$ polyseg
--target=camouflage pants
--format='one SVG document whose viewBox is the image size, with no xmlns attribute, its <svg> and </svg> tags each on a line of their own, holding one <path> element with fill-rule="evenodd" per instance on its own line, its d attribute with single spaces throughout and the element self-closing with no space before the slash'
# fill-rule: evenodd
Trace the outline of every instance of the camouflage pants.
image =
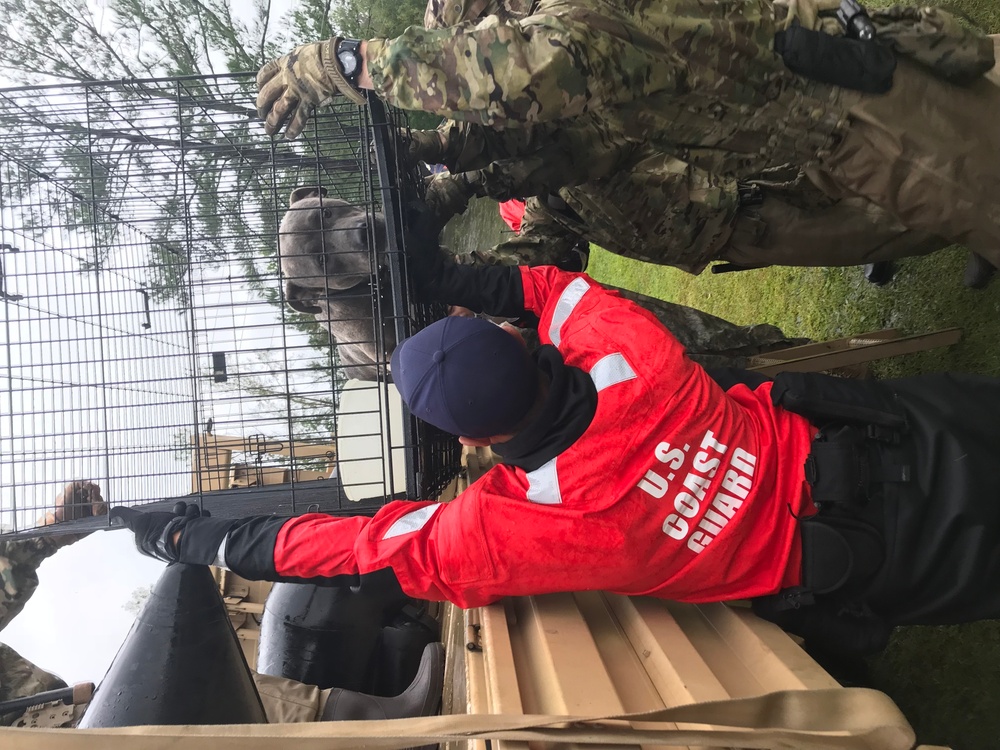
<svg viewBox="0 0 1000 750">
<path fill-rule="evenodd" d="M 985 77 L 965 86 L 950 84 L 902 58 L 898 63 L 892 90 L 883 96 L 864 96 L 851 110 L 851 124 L 839 145 L 822 157 L 810 176 L 830 195 L 860 195 L 885 209 L 910 228 L 941 236 L 966 246 L 1000 267 L 1000 126 L 1000 71 L 996 68 Z M 1000 37 L 994 36 L 994 45 L 1000 47 Z"/>
<path fill-rule="evenodd" d="M 809 338 L 789 338 L 776 326 L 765 324 L 741 326 L 697 309 L 653 298 L 631 291 L 605 285 L 609 288 L 615 289 L 624 297 L 652 312 L 659 320 L 683 345 L 691 359 L 705 368 L 732 367 L 745 369 L 749 357 L 768 352 L 809 343 Z"/>
<path fill-rule="evenodd" d="M 928 254 L 951 245 L 945 238 L 906 228 L 865 199 L 847 198 L 823 207 L 802 207 L 766 190 L 762 205 L 740 210 L 731 235 L 717 257 L 734 265 L 751 268 L 775 265 L 790 266 L 849 266 Z"/>
<path fill-rule="evenodd" d="M 38 667 L 4 644 L 0 643 L 0 701 L 23 697 L 32 696 L 45 691 L 66 687 L 66 683 L 54 675 Z M 20 710 L 6 715 L 0 715 L 0 724 L 8 726 L 22 716 L 24 711 Z"/>
<path fill-rule="evenodd" d="M 765 324 L 742 326 L 693 308 L 661 300 L 628 290 L 604 284 L 605 288 L 616 290 L 621 296 L 650 311 L 678 340 L 685 348 L 690 359 L 705 368 L 746 368 L 752 356 L 810 343 L 807 338 L 789 338 L 776 326 Z M 540 344 L 536 330 L 523 330 L 522 335 L 530 349 L 535 349 Z M 491 321 L 501 322 L 497 319 L 487 316 Z"/>
</svg>

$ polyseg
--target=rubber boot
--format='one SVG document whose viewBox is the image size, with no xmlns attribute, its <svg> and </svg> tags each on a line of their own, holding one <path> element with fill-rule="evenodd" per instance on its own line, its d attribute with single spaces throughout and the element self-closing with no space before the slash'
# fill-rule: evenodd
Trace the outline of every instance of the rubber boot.
<svg viewBox="0 0 1000 750">
<path fill-rule="evenodd" d="M 866 264 L 863 269 L 866 280 L 873 285 L 881 287 L 890 283 L 894 276 L 896 269 L 894 264 L 890 261 L 881 261 L 874 263 Z"/>
<path fill-rule="evenodd" d="M 982 256 L 975 253 L 970 253 L 964 273 L 963 278 L 963 282 L 964 286 L 974 289 L 980 289 L 984 288 L 989 284 L 996 272 L 996 267 Z"/>
<path fill-rule="evenodd" d="M 378 720 L 436 715 L 442 698 L 444 666 L 444 649 L 442 643 L 436 642 L 427 645 L 424 649 L 416 677 L 404 692 L 394 697 L 380 697 L 342 689 L 332 689 L 320 719 L 325 721 L 362 720 Z"/>
</svg>

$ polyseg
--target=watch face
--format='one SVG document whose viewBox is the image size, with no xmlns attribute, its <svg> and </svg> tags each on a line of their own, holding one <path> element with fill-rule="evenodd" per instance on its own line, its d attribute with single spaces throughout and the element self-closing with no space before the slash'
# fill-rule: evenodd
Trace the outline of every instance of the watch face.
<svg viewBox="0 0 1000 750">
<path fill-rule="evenodd" d="M 357 71 L 357 59 L 353 52 L 342 51 L 337 53 L 343 72 L 345 76 L 352 76 Z"/>
</svg>

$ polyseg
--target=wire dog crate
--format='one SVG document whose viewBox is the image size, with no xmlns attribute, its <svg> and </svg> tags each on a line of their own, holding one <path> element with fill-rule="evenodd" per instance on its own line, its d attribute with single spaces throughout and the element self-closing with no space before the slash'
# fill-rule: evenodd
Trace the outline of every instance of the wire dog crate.
<svg viewBox="0 0 1000 750">
<path fill-rule="evenodd" d="M 456 441 L 409 417 L 387 379 L 387 357 L 393 344 L 442 312 L 411 300 L 405 281 L 403 194 L 420 184 L 395 147 L 406 120 L 373 97 L 368 108 L 339 103 L 316 114 L 303 137 L 293 143 L 269 138 L 253 109 L 253 79 L 247 74 L 106 82 L 0 90 L 0 381 L 0 532 L 55 533 L 106 524 L 106 505 L 137 505 L 181 497 L 195 499 L 222 515 L 317 510 L 348 514 L 371 512 L 389 497 L 426 497 L 436 492 L 456 473 L 459 457 Z M 339 321 L 291 309 L 281 284 L 278 232 L 294 188 L 322 186 L 330 196 L 362 209 L 369 272 L 361 285 L 339 293 L 355 297 L 350 328 L 342 334 Z M 373 376 L 350 381 L 343 345 L 360 345 L 373 354 Z M 63 485 L 76 479 L 99 485 L 105 505 L 66 495 L 58 501 Z"/>
</svg>

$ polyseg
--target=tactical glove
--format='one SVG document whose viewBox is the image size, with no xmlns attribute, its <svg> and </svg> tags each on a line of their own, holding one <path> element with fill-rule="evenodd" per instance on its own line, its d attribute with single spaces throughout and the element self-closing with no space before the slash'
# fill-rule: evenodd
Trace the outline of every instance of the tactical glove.
<svg viewBox="0 0 1000 750">
<path fill-rule="evenodd" d="M 446 150 L 446 137 L 440 130 L 414 130 L 400 129 L 400 133 L 407 159 L 410 164 L 415 164 L 422 161 L 428 164 L 439 164 L 443 162 Z"/>
<path fill-rule="evenodd" d="M 259 116 L 265 120 L 265 131 L 270 135 L 277 133 L 286 121 L 285 138 L 290 140 L 298 137 L 316 108 L 329 103 L 339 92 L 356 105 L 365 105 L 365 96 L 350 84 L 342 73 L 335 53 L 341 37 L 335 37 L 329 40 L 298 46 L 289 54 L 267 63 L 258 72 L 256 80 L 259 91 L 256 104 Z"/>
<path fill-rule="evenodd" d="M 170 563 L 179 562 L 197 564 L 212 564 L 216 559 L 219 549 L 235 522 L 231 519 L 212 519 L 208 511 L 202 512 L 198 506 L 181 501 L 174 506 L 173 512 L 155 511 L 149 512 L 123 507 L 113 508 L 110 514 L 112 521 L 116 519 L 133 532 L 137 549 L 143 554 Z M 180 531 L 179 541 L 175 542 L 174 537 Z"/>
<path fill-rule="evenodd" d="M 432 175 L 425 180 L 425 203 L 437 219 L 442 227 L 454 216 L 464 213 L 468 206 L 469 199 L 475 194 L 468 182 L 460 175 L 454 175 L 449 173 Z"/>
</svg>

